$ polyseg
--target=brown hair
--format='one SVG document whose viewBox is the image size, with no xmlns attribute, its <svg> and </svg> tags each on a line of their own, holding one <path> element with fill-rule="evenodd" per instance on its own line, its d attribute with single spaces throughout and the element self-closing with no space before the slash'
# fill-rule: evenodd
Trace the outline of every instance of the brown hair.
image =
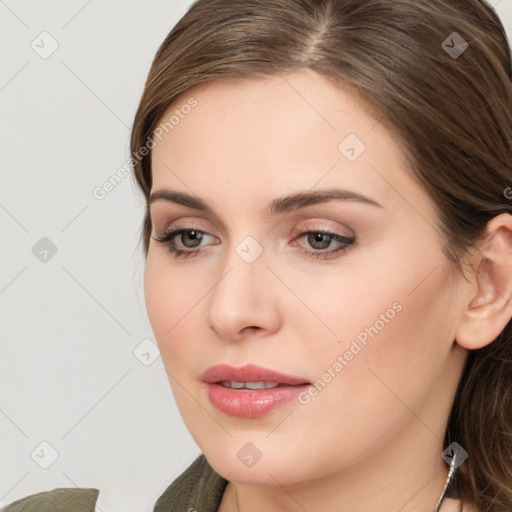
<svg viewBox="0 0 512 512">
<path fill-rule="evenodd" d="M 512 186 L 512 79 L 510 48 L 506 33 L 495 11 L 482 0 L 196 0 L 170 32 L 155 55 L 136 114 L 131 137 L 132 162 L 137 182 L 148 201 L 152 184 L 150 152 L 141 156 L 163 115 L 177 97 L 195 85 L 221 80 L 266 77 L 307 68 L 355 92 L 378 120 L 397 135 L 410 172 L 422 184 L 436 206 L 446 256 L 461 269 L 461 256 L 485 237 L 488 220 L 501 213 L 512 213 L 512 202 L 505 192 Z M 512 508 L 512 320 L 495 341 L 482 349 L 470 351 L 455 396 L 444 440 L 446 446 L 455 440 L 470 454 L 464 464 L 462 501 L 470 503 L 481 512 L 510 512 Z M 141 234 L 146 258 L 151 234 L 151 219 L 147 208 Z M 454 31 L 469 44 L 461 55 L 452 52 L 462 48 Z"/>
</svg>

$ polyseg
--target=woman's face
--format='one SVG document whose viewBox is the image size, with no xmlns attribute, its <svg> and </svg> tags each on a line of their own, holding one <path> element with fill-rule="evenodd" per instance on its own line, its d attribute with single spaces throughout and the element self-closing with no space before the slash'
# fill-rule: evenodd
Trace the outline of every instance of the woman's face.
<svg viewBox="0 0 512 512">
<path fill-rule="evenodd" d="M 366 113 L 354 97 L 310 71 L 275 78 L 211 84 L 194 88 L 178 99 L 160 121 L 170 121 L 152 152 L 153 194 L 164 190 L 190 196 L 208 209 L 160 198 L 151 203 L 152 232 L 145 271 L 145 295 L 148 314 L 179 410 L 193 438 L 217 472 L 237 482 L 290 484 L 358 468 L 367 472 L 371 464 L 393 460 L 390 473 L 416 461 L 440 465 L 444 429 L 465 354 L 453 340 L 462 311 L 459 278 L 450 279 L 432 202 L 401 165 L 399 148 L 383 124 Z M 205 370 L 222 363 L 236 368 L 252 364 L 299 378 L 310 385 L 258 391 L 229 389 L 202 381 Z M 175 229 L 190 230 L 163 243 L 154 240 Z M 284 201 L 283 197 L 303 194 L 317 199 Z M 339 197 L 321 201 L 319 194 L 336 191 Z M 176 256 L 168 249 L 172 244 L 189 255 Z M 279 395 L 289 398 L 278 405 L 275 401 Z M 278 208 L 269 208 L 278 199 Z"/>
</svg>

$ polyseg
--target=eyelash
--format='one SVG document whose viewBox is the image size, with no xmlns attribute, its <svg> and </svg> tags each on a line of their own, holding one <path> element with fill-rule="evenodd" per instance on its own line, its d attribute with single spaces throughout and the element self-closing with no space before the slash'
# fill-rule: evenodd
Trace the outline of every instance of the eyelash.
<svg viewBox="0 0 512 512">
<path fill-rule="evenodd" d="M 296 238 L 300 238 L 310 234 L 321 234 L 330 236 L 332 240 L 345 244 L 342 246 L 333 250 L 320 252 L 315 250 L 308 250 L 302 249 L 301 251 L 314 258 L 321 259 L 326 259 L 326 257 L 336 253 L 347 251 L 352 247 L 355 241 L 355 238 L 346 237 L 332 232 L 320 230 L 301 231 Z M 164 233 L 158 238 L 153 237 L 157 242 L 166 246 L 172 255 L 177 258 L 186 258 L 202 251 L 200 249 L 190 250 L 185 250 L 177 248 L 172 239 L 178 235 L 193 231 L 202 235 L 208 235 L 208 233 L 192 228 L 187 229 L 183 228 L 178 228 Z"/>
</svg>

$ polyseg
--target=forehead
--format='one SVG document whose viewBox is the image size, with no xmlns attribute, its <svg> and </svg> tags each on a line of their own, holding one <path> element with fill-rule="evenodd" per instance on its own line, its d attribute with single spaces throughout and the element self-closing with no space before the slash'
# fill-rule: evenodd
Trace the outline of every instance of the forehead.
<svg viewBox="0 0 512 512">
<path fill-rule="evenodd" d="M 167 110 L 160 122 L 165 128 L 152 151 L 153 190 L 170 187 L 205 197 L 211 197 L 214 191 L 236 189 L 241 201 L 257 200 L 305 189 L 342 186 L 379 198 L 380 203 L 396 201 L 396 189 L 407 189 L 408 194 L 415 185 L 402 167 L 401 154 L 392 134 L 373 116 L 355 94 L 310 71 L 303 71 L 273 77 L 216 82 L 191 88 L 177 99 Z M 388 180 L 394 183 L 395 191 Z M 185 106 L 195 104 L 192 109 Z"/>
</svg>

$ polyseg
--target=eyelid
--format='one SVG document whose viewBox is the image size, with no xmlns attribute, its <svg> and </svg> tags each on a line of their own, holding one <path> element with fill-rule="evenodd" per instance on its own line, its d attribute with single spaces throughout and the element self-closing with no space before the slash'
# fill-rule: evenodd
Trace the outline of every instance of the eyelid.
<svg viewBox="0 0 512 512">
<path fill-rule="evenodd" d="M 169 212 L 169 208 L 155 209 L 160 202 L 156 202 L 151 205 L 153 208 L 153 212 L 150 207 L 150 217 L 151 225 L 154 226 L 161 222 L 166 224 L 165 230 L 183 228 L 191 226 L 195 229 L 202 230 L 208 232 L 208 229 L 204 229 L 196 222 L 204 222 L 215 226 L 215 230 L 224 236 L 234 231 L 230 227 L 221 220 L 212 217 L 207 213 L 199 213 L 198 215 L 175 212 Z M 284 214 L 278 222 L 273 221 L 265 231 L 268 233 L 278 224 L 282 222 L 292 222 L 294 226 L 300 226 L 304 222 L 331 222 L 349 231 L 351 237 L 356 234 L 346 225 L 341 222 L 338 214 L 330 210 L 328 203 L 324 205 L 311 205 L 300 211 Z M 342 214 L 341 218 L 348 218 L 348 213 Z M 178 225 L 170 227 L 173 221 L 176 221 Z M 357 223 L 360 221 L 357 216 L 353 221 Z M 186 227 L 181 224 L 186 222 Z M 324 229 L 332 229 L 330 228 L 321 228 Z"/>
<path fill-rule="evenodd" d="M 216 218 L 212 218 L 206 213 L 200 213 L 197 215 L 190 214 L 185 214 L 177 212 L 171 212 L 167 209 L 160 210 L 162 211 L 150 213 L 150 217 L 151 225 L 156 231 L 161 233 L 177 229 L 196 229 L 210 234 L 212 230 L 206 227 L 202 227 L 203 223 L 209 226 L 213 225 L 215 230 L 223 235 L 233 231 L 230 228 L 224 225 L 221 221 L 217 222 Z M 163 226 L 159 230 L 155 227 L 159 225 Z M 160 202 L 155 202 L 154 205 L 156 205 Z"/>
<path fill-rule="evenodd" d="M 308 218 L 307 220 L 301 221 L 292 229 L 292 234 L 296 235 L 301 233 L 305 231 L 314 231 L 316 230 L 321 231 L 335 233 L 348 238 L 352 238 L 355 237 L 355 232 L 346 225 L 340 225 L 340 223 L 336 221 L 331 220 L 330 222 L 335 222 L 339 227 L 333 227 L 327 224 L 325 219 L 320 220 L 318 219 L 313 220 Z"/>
<path fill-rule="evenodd" d="M 163 223 L 163 227 L 160 229 L 156 229 L 155 223 L 153 226 L 155 231 L 161 234 L 166 233 L 170 231 L 181 230 L 196 230 L 204 232 L 210 235 L 210 230 L 204 228 L 195 220 L 189 220 L 181 218 L 177 221 L 167 222 Z"/>
<path fill-rule="evenodd" d="M 326 219 L 321 220 L 317 219 L 306 219 L 294 224 L 288 236 L 295 236 L 306 231 L 313 231 L 315 230 L 334 233 L 350 238 L 355 237 L 354 231 L 345 225 L 341 227 L 332 227 L 326 224 Z M 203 227 L 193 220 L 181 219 L 175 223 L 166 224 L 163 228 L 158 230 L 155 228 L 154 230 L 162 234 L 170 231 L 183 230 L 198 230 L 210 236 L 217 238 L 217 236 L 213 235 L 209 229 Z M 330 222 L 336 222 L 339 226 L 339 222 L 330 220 Z"/>
<path fill-rule="evenodd" d="M 305 217 L 295 222 L 288 236 L 295 236 L 306 231 L 313 231 L 315 230 L 334 233 L 338 234 L 347 238 L 351 238 L 355 237 L 355 232 L 347 226 L 333 219 L 325 218 L 313 218 Z M 212 234 L 211 230 L 207 228 L 203 228 L 197 220 L 191 218 L 188 221 L 186 217 L 174 222 L 166 223 L 162 229 L 156 230 L 161 234 L 177 230 L 197 230 L 215 238 L 219 238 Z M 335 223 L 339 227 L 332 227 L 327 224 L 328 222 Z"/>
</svg>

